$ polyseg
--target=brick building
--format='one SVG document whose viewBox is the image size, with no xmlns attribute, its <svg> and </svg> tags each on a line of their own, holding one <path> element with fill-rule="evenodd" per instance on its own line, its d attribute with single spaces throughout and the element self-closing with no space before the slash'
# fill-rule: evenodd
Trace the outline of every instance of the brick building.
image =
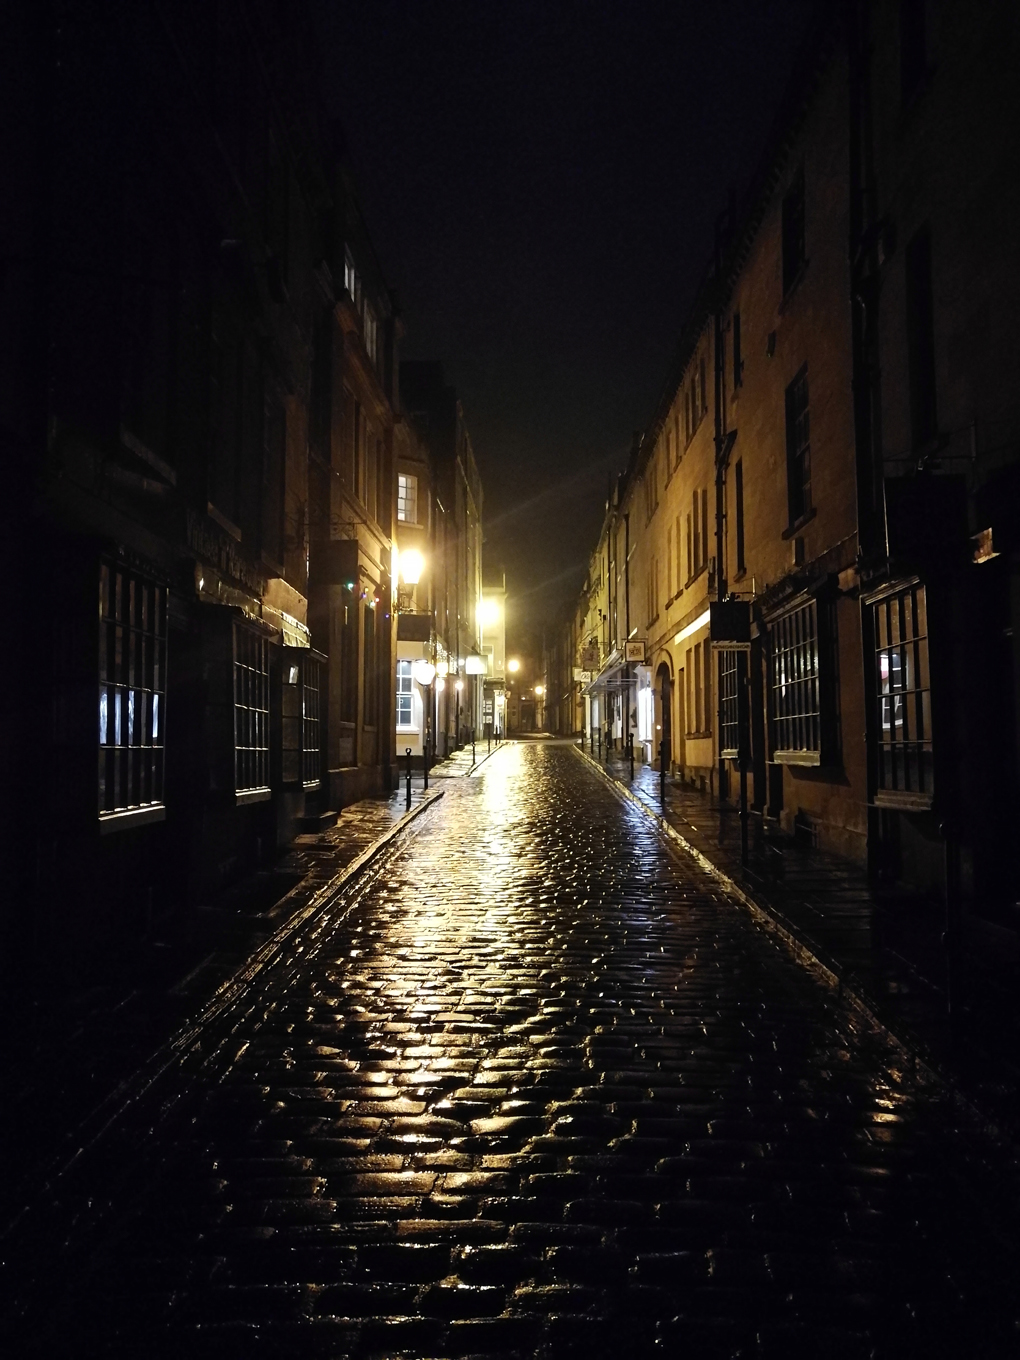
<svg viewBox="0 0 1020 1360">
<path fill-rule="evenodd" d="M 906 2 L 898 6 L 860 3 L 823 18 L 805 44 L 758 175 L 742 205 L 722 213 L 704 282 L 681 335 L 664 394 L 611 502 L 574 624 L 578 670 L 597 640 L 598 672 L 574 694 L 604 695 L 611 737 L 634 736 L 643 759 L 666 757 L 678 775 L 727 801 L 737 797 L 743 763 L 751 808 L 762 822 L 868 864 L 876 875 L 1000 924 L 1013 924 L 1017 869 L 1005 849 L 1017 792 L 1017 479 L 1020 421 L 1015 383 L 1001 380 L 1016 353 L 1009 301 L 1017 293 L 1015 140 L 1016 94 L 1007 74 L 1017 55 L 1016 18 L 1004 3 L 970 14 L 951 4 Z"/>
</svg>

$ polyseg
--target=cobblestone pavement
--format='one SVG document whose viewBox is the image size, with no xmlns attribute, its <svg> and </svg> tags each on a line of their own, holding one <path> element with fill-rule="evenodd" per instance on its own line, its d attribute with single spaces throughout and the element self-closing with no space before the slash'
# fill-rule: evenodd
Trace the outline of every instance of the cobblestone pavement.
<svg viewBox="0 0 1020 1360">
<path fill-rule="evenodd" d="M 473 778 L 456 781 L 338 905 L 314 918 L 153 1089 L 133 1102 L 3 1243 L 8 1288 L 6 1354 L 80 1356 L 776 1356 L 1013 1356 L 1019 1347 L 1013 1164 L 939 1094 L 919 1086 L 888 1047 L 859 1029 L 696 868 L 668 853 L 647 822 L 561 745 L 506 745 Z"/>
</svg>

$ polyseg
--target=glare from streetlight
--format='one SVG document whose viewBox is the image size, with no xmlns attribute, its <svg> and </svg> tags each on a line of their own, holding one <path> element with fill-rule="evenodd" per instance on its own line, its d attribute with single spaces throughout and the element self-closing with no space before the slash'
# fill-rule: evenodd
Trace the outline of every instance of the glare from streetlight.
<svg viewBox="0 0 1020 1360">
<path fill-rule="evenodd" d="M 520 668 L 520 662 L 515 657 L 507 662 L 507 669 L 512 673 L 516 673 Z"/>
<path fill-rule="evenodd" d="M 418 584 L 424 567 L 424 558 L 419 550 L 411 548 L 399 552 L 399 574 L 405 584 L 410 585 Z"/>
<path fill-rule="evenodd" d="M 492 627 L 498 623 L 500 615 L 500 609 L 499 602 L 494 599 L 483 599 L 479 604 L 477 613 L 479 624 L 483 627 Z"/>
<path fill-rule="evenodd" d="M 534 691 L 535 695 L 541 697 L 544 693 L 544 687 L 540 684 L 534 686 Z"/>
</svg>

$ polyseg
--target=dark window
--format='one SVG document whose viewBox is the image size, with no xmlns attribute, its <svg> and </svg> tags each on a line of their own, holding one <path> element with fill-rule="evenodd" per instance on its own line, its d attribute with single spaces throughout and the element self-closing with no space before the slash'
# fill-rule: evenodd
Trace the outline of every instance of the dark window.
<svg viewBox="0 0 1020 1360">
<path fill-rule="evenodd" d="M 719 651 L 720 753 L 724 758 L 736 758 L 739 750 L 739 723 L 738 650 L 727 649 Z"/>
<path fill-rule="evenodd" d="M 735 388 L 742 385 L 742 378 L 743 364 L 741 348 L 741 320 L 739 312 L 734 312 L 732 322 L 733 375 L 733 384 Z"/>
<path fill-rule="evenodd" d="M 353 723 L 357 722 L 358 680 L 358 626 L 360 605 L 358 587 L 345 584 L 343 592 L 342 627 L 341 632 L 341 677 L 340 716 L 342 722 Z"/>
<path fill-rule="evenodd" d="M 688 512 L 686 524 L 687 533 L 686 537 L 687 543 L 687 578 L 689 582 L 694 573 L 693 558 L 692 517 Z"/>
<path fill-rule="evenodd" d="M 927 0 L 900 0 L 899 17 L 901 96 L 904 103 L 908 103 L 923 83 L 927 73 L 927 51 L 925 10 Z"/>
<path fill-rule="evenodd" d="M 699 417 L 707 411 L 707 405 L 706 367 L 704 357 L 701 357 L 699 364 L 699 380 L 700 400 Z"/>
<path fill-rule="evenodd" d="M 771 624 L 769 629 L 772 713 L 774 725 L 774 747 L 777 760 L 787 756 L 788 763 L 820 763 L 821 729 L 818 618 L 816 601 L 812 601 Z"/>
<path fill-rule="evenodd" d="M 811 508 L 811 487 L 809 401 L 807 370 L 806 364 L 786 390 L 786 429 L 789 519 L 791 527 L 801 521 Z"/>
<path fill-rule="evenodd" d="M 921 228 L 909 242 L 905 250 L 907 335 L 912 439 L 915 450 L 933 441 L 937 433 L 936 382 L 930 234 L 927 228 Z"/>
<path fill-rule="evenodd" d="M 313 786 L 321 783 L 322 773 L 321 683 L 322 666 L 318 657 L 306 654 L 302 659 L 302 779 L 305 786 Z"/>
<path fill-rule="evenodd" d="M 240 625 L 234 626 L 234 706 L 235 789 L 238 793 L 269 788 L 269 641 L 253 630 Z"/>
<path fill-rule="evenodd" d="M 735 526 L 736 548 L 736 563 L 737 573 L 742 572 L 746 569 L 744 535 L 744 502 L 742 460 L 737 460 L 735 467 Z"/>
<path fill-rule="evenodd" d="M 700 571 L 702 562 L 701 524 L 701 518 L 699 510 L 699 494 L 696 489 L 692 494 L 693 536 L 693 569 L 695 573 Z"/>
<path fill-rule="evenodd" d="M 265 408 L 262 514 L 262 548 L 276 564 L 283 564 L 285 541 L 285 473 L 286 451 L 286 416 L 284 404 L 276 393 L 266 392 Z"/>
<path fill-rule="evenodd" d="M 873 605 L 876 656 L 875 679 L 879 709 L 878 788 L 883 791 L 925 795 L 932 793 L 932 756 L 929 670 L 925 586 L 915 583 Z"/>
<path fill-rule="evenodd" d="M 804 175 L 801 169 L 794 179 L 782 203 L 782 255 L 784 296 L 794 284 L 805 261 L 805 226 Z"/>
<path fill-rule="evenodd" d="M 165 588 L 119 563 L 106 560 L 100 564 L 99 601 L 99 692 L 98 696 L 99 738 L 98 802 L 100 816 L 163 803 L 164 732 L 166 723 L 165 690 L 167 597 Z"/>
<path fill-rule="evenodd" d="M 378 721 L 378 689 L 376 681 L 376 623 L 375 610 L 369 602 L 364 611 L 364 666 L 363 671 L 364 693 L 364 725 L 370 727 L 376 726 Z"/>
<path fill-rule="evenodd" d="M 700 564 L 701 568 L 707 565 L 709 556 L 708 515 L 708 489 L 701 489 L 701 523 L 702 527 L 701 538 L 702 559 Z"/>
</svg>

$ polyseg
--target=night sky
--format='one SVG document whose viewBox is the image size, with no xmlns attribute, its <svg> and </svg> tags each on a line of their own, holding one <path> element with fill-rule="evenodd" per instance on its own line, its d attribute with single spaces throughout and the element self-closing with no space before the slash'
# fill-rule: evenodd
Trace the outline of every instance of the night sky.
<svg viewBox="0 0 1020 1360">
<path fill-rule="evenodd" d="M 713 223 L 732 189 L 741 194 L 753 172 L 812 7 L 811 0 L 717 0 L 712 4 L 558 0 L 492 3 L 313 0 L 327 104 L 342 122 L 368 225 L 389 282 L 399 292 L 407 328 L 403 357 L 440 359 L 461 397 L 485 489 L 486 566 L 505 567 L 511 599 L 507 624 L 518 647 L 577 595 L 600 526 L 609 474 L 624 469 L 633 432 L 648 423 L 664 382 L 675 341 L 712 248 Z"/>
</svg>

